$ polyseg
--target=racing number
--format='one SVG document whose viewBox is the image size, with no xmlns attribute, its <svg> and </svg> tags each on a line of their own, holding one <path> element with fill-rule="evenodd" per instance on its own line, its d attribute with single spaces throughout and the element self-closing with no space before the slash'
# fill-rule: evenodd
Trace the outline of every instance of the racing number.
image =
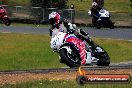
<svg viewBox="0 0 132 88">
<path fill-rule="evenodd" d="M 53 46 L 56 46 L 57 44 L 57 42 L 59 38 L 56 38 L 53 42 Z"/>
</svg>

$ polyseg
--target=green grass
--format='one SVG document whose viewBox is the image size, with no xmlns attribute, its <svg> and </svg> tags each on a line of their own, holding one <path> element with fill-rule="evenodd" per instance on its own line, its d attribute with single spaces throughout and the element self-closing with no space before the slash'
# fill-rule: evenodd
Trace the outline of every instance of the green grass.
<svg viewBox="0 0 132 88">
<path fill-rule="evenodd" d="M 105 2 L 105 7 L 110 11 L 116 11 L 121 12 L 119 11 L 123 12 L 121 11 L 126 12 L 131 12 L 132 10 L 130 6 L 130 0 L 104 0 Z M 68 0 L 68 6 L 71 6 L 69 5 L 74 4 L 75 5 L 75 9 L 78 10 L 83 10 L 88 11 L 89 10 L 91 6 L 92 0 L 82 0 L 82 3 L 81 0 Z M 16 5 L 29 6 L 30 6 L 30 0 L 6 0 L 8 5 L 14 5 L 12 6 Z"/>
<path fill-rule="evenodd" d="M 65 81 L 61 80 L 57 81 L 43 80 L 39 80 L 41 81 L 35 81 L 23 83 L 14 85 L 8 84 L 6 84 L 0 87 L 1 88 L 131 88 L 132 86 L 132 82 L 131 82 L 128 84 L 86 84 L 82 86 L 77 84 L 76 81 Z"/>
<path fill-rule="evenodd" d="M 47 35 L 31 35 L 25 34 L 27 35 L 21 34 L 0 34 L 0 66 L 0 70 L 7 70 L 24 69 L 29 69 L 46 68 L 60 67 L 64 65 L 62 65 L 58 63 L 58 55 L 54 53 L 53 54 L 51 48 L 50 50 L 49 41 L 50 43 L 49 38 Z"/>
<path fill-rule="evenodd" d="M 103 46 L 104 49 L 108 52 L 110 57 L 111 57 L 111 61 L 114 62 L 119 62 L 128 61 L 132 61 L 132 55 L 131 57 L 132 52 L 132 48 L 131 45 L 132 47 L 132 42 L 123 40 L 119 40 L 109 39 L 105 39 L 95 38 L 97 39 L 93 39 L 100 45 Z"/>
<path fill-rule="evenodd" d="M 48 24 L 28 24 L 24 23 L 26 24 L 22 23 L 11 23 L 11 26 L 25 26 L 38 27 L 50 27 L 50 25 Z"/>
<path fill-rule="evenodd" d="M 20 6 L 18 5 L 26 6 L 30 6 L 30 0 L 6 0 L 6 4 L 13 6 Z"/>
<path fill-rule="evenodd" d="M 104 2 L 104 7 L 108 9 L 110 11 L 112 11 L 123 12 L 121 11 L 126 12 L 131 12 L 132 10 L 130 6 L 130 4 L 129 0 L 104 0 L 105 4 Z M 68 5 L 73 4 L 75 5 L 75 9 L 79 10 L 83 10 L 88 11 L 89 10 L 91 6 L 92 0 L 82 0 L 82 2 L 78 0 L 68 0 Z"/>
<path fill-rule="evenodd" d="M 128 11 L 127 13 L 123 12 L 119 13 L 115 12 L 110 12 L 111 16 L 111 20 L 114 22 L 119 21 L 132 22 L 132 17 Z M 82 20 L 87 23 L 91 22 L 91 16 L 88 16 L 88 13 L 85 11 L 76 11 L 75 19 L 79 19 Z"/>
<path fill-rule="evenodd" d="M 29 34 L 4 34 L 0 33 L 0 70 L 14 70 L 31 69 L 35 69 L 50 68 L 54 68 L 63 67 L 67 65 L 61 64 L 60 65 L 58 58 L 58 54 L 52 52 L 52 51 L 50 48 L 50 39 L 49 35 L 45 35 Z M 111 58 L 111 61 L 114 62 L 131 61 L 132 59 L 132 55 L 131 57 L 132 51 L 132 42 L 120 40 L 103 39 L 95 38 L 97 39 L 92 39 L 94 40 L 99 44 L 104 47 L 109 54 Z"/>
</svg>

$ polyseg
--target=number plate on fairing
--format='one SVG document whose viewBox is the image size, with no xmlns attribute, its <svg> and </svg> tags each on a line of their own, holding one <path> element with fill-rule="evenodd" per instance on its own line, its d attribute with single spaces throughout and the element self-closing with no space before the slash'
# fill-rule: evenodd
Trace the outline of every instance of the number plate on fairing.
<svg viewBox="0 0 132 88">
<path fill-rule="evenodd" d="M 63 43 L 64 37 L 66 34 L 67 33 L 59 32 L 58 31 L 57 35 L 56 35 L 53 37 L 52 38 L 50 44 L 51 42 L 51 48 L 54 49 L 59 49 L 59 48 Z"/>
</svg>

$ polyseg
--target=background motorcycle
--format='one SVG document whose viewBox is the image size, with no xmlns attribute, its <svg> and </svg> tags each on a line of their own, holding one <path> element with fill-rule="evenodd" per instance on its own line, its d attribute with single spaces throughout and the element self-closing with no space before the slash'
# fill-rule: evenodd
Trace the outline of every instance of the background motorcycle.
<svg viewBox="0 0 132 88">
<path fill-rule="evenodd" d="M 0 18 L 1 22 L 7 26 L 8 26 L 12 23 L 11 22 L 6 13 L 6 9 L 5 9 L 2 7 L 0 7 Z"/>
<path fill-rule="evenodd" d="M 112 29 L 114 28 L 114 25 L 110 18 L 110 14 L 109 13 L 106 9 L 102 8 L 98 11 L 99 12 L 95 14 L 91 14 L 91 10 L 89 10 L 88 14 L 92 16 L 92 22 L 95 27 L 99 29 L 102 27 L 104 27 Z"/>
<path fill-rule="evenodd" d="M 56 32 L 59 30 L 57 29 L 52 30 L 54 31 L 55 36 L 52 36 L 51 42 L 49 43 L 51 43 L 51 47 L 53 50 L 58 52 L 60 56 L 61 60 L 61 62 L 66 64 L 67 66 L 72 67 L 77 67 L 81 66 L 82 64 L 82 60 L 86 59 L 86 63 L 82 65 L 92 65 L 94 65 L 95 64 L 99 66 L 109 66 L 110 62 L 110 60 L 109 56 L 105 50 L 101 47 L 98 44 L 95 50 L 90 49 L 93 47 L 88 46 L 85 41 L 83 41 L 75 36 L 74 34 L 69 34 L 61 32 Z"/>
</svg>

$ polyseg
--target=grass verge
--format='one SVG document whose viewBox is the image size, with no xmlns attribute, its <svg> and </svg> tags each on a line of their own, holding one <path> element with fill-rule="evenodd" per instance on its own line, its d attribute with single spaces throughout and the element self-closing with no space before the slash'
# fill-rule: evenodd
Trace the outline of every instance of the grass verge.
<svg viewBox="0 0 132 88">
<path fill-rule="evenodd" d="M 131 10 L 130 3 L 131 5 L 130 0 L 104 0 L 105 4 L 104 4 L 106 8 L 110 11 L 127 12 L 125 11 L 130 12 L 131 12 L 132 8 Z M 88 11 L 89 10 L 91 6 L 92 0 L 68 0 L 68 6 L 71 6 L 69 5 L 74 4 L 75 5 L 75 9 L 79 10 L 83 10 Z M 30 0 L 7 0 L 6 4 L 14 6 L 16 5 L 29 6 L 30 6 Z"/>
<path fill-rule="evenodd" d="M 128 0 L 104 0 L 104 7 L 108 9 L 108 11 L 112 11 L 123 12 L 127 12 L 125 11 L 130 12 L 131 12 L 130 1 Z M 91 6 L 92 0 L 68 0 L 68 5 L 74 4 L 75 5 L 75 9 L 79 10 L 83 10 L 88 11 L 89 10 Z"/>
<path fill-rule="evenodd" d="M 50 27 L 50 25 L 48 24 L 32 24 L 20 23 L 11 23 L 11 26 L 25 26 L 38 27 Z"/>
<path fill-rule="evenodd" d="M 50 48 L 50 39 L 49 35 L 45 35 L 29 34 L 6 34 L 0 33 L 0 70 L 16 70 L 29 69 L 33 69 L 50 68 L 55 68 L 62 67 L 66 66 L 64 64 L 60 64 L 58 58 L 58 54 L 52 52 L 52 51 Z M 115 62 L 130 61 L 132 60 L 132 55 L 131 57 L 132 51 L 132 42 L 128 41 L 118 40 L 106 39 L 94 38 L 93 40 L 106 49 L 106 50 L 109 54 L 111 58 L 111 62 Z"/>
<path fill-rule="evenodd" d="M 26 6 L 30 6 L 30 0 L 6 0 L 6 4 L 13 6 L 20 6 L 18 5 Z"/>
<path fill-rule="evenodd" d="M 20 84 L 13 85 L 9 84 L 6 84 L 0 87 L 1 88 L 131 88 L 132 84 L 132 82 L 131 82 L 128 84 L 86 84 L 82 86 L 77 84 L 76 81 L 69 81 L 57 80 L 59 81 L 55 80 L 39 80 L 41 81 L 36 81 L 28 82 Z"/>
</svg>

